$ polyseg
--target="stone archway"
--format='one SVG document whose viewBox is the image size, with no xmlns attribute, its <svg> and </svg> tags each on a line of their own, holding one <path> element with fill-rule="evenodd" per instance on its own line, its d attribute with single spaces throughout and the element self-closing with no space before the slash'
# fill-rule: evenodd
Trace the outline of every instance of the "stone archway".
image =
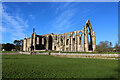
<svg viewBox="0 0 120 80">
<path fill-rule="evenodd" d="M 93 50 L 92 43 L 92 34 L 90 29 L 88 25 L 87 29 L 88 37 L 88 50 L 91 51 Z"/>
<path fill-rule="evenodd" d="M 88 49 L 89 51 L 93 51 L 92 40 L 92 28 L 91 24 L 89 20 L 87 20 L 86 27 L 84 27 L 88 30 L 86 31 L 88 35 L 87 36 L 88 41 L 87 39 L 88 42 Z"/>
<path fill-rule="evenodd" d="M 89 20 L 87 20 L 87 23 L 86 21 L 83 31 L 84 29 L 84 38 L 83 36 L 84 40 L 83 39 L 84 43 L 84 51 L 93 51 L 93 48 L 95 48 L 93 45 L 94 41 L 93 40 L 93 32 L 91 24 Z"/>
</svg>

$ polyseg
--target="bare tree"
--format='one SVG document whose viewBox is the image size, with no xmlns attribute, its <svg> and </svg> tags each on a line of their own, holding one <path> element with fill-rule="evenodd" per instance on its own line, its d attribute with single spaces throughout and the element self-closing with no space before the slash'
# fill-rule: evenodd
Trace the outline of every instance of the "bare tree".
<svg viewBox="0 0 120 80">
<path fill-rule="evenodd" d="M 117 42 L 114 47 L 115 50 L 120 52 L 120 47 Z"/>
<path fill-rule="evenodd" d="M 96 51 L 100 53 L 103 52 L 111 52 L 112 50 L 112 42 L 106 41 L 101 41 L 96 47 Z"/>
</svg>

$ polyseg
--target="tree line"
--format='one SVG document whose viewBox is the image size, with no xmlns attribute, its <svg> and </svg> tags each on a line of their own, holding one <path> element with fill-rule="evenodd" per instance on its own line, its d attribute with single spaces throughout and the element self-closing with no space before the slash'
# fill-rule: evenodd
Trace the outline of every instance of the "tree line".
<svg viewBox="0 0 120 80">
<path fill-rule="evenodd" d="M 1 47 L 2 51 L 4 49 L 6 51 L 12 51 L 10 50 L 20 51 L 21 47 L 21 41 L 19 40 L 14 40 L 14 42 L 12 43 L 1 44 L 2 48 Z"/>
<path fill-rule="evenodd" d="M 106 52 L 120 52 L 120 47 L 117 42 L 114 47 L 111 46 L 113 46 L 112 42 L 106 41 L 102 41 L 97 45 L 96 46 L 96 50 L 95 51 L 99 53 Z"/>
</svg>

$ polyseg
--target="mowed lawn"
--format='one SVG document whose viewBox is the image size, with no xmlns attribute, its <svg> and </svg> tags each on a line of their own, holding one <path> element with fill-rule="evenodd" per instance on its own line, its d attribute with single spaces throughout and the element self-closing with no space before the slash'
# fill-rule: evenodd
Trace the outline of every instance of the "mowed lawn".
<svg viewBox="0 0 120 80">
<path fill-rule="evenodd" d="M 96 59 L 78 58 L 70 58 L 58 57 L 46 55 L 3 55 L 2 58 L 2 70 L 3 70 L 2 74 L 3 78 L 117 78 L 118 76 L 118 60 L 112 60 L 100 59 Z"/>
</svg>

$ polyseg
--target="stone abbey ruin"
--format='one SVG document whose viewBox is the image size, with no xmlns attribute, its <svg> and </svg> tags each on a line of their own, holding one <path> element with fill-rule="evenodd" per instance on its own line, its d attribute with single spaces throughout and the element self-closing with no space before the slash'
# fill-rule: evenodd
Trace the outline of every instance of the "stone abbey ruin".
<svg viewBox="0 0 120 80">
<path fill-rule="evenodd" d="M 88 22 L 86 22 L 84 27 L 83 30 L 76 31 L 64 33 L 62 34 L 56 34 L 56 35 L 52 33 L 51 34 L 39 35 L 36 34 L 34 29 L 33 27 L 33 32 L 31 36 L 32 37 L 26 38 L 23 39 L 25 40 L 21 40 L 22 42 L 21 41 L 22 45 L 22 51 L 39 51 L 44 50 L 42 51 L 46 50 L 45 51 L 49 50 L 56 51 L 73 52 L 91 52 L 95 51 L 96 44 L 95 35 L 95 31 L 94 33 L 91 25 L 91 24 L 89 20 L 86 21 Z"/>
</svg>

